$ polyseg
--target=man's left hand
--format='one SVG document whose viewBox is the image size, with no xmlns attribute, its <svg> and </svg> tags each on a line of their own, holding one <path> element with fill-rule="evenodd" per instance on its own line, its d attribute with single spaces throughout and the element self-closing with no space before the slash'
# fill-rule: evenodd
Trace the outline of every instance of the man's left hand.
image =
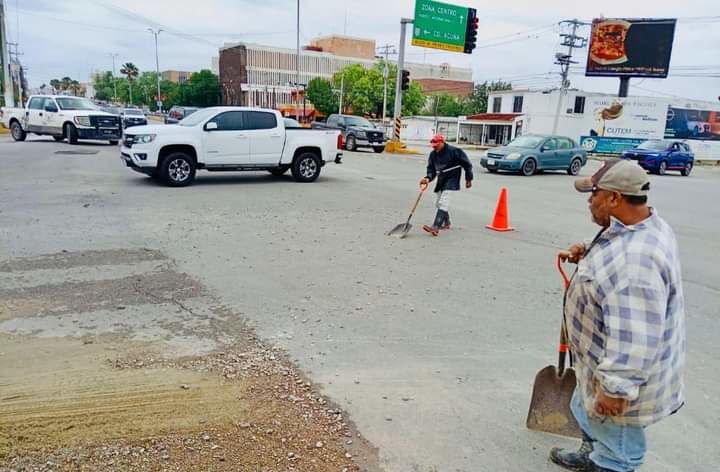
<svg viewBox="0 0 720 472">
<path fill-rule="evenodd" d="M 472 186 L 472 181 L 468 180 L 466 180 L 465 188 L 470 189 Z"/>
<path fill-rule="evenodd" d="M 599 390 L 596 394 L 595 409 L 596 413 L 601 416 L 622 416 L 627 410 L 630 402 L 626 399 L 609 397 Z"/>
</svg>

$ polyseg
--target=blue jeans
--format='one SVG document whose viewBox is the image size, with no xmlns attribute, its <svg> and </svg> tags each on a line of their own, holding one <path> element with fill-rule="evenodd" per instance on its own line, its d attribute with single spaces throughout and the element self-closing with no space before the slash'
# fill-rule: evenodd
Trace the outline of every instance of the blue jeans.
<svg viewBox="0 0 720 472">
<path fill-rule="evenodd" d="M 602 418 L 588 415 L 581 401 L 580 394 L 576 388 L 571 401 L 571 409 L 580 427 L 593 441 L 593 451 L 590 455 L 590 459 L 598 466 L 617 472 L 629 472 L 643 465 L 646 449 L 646 444 L 644 427 L 617 424 L 609 417 Z"/>
</svg>

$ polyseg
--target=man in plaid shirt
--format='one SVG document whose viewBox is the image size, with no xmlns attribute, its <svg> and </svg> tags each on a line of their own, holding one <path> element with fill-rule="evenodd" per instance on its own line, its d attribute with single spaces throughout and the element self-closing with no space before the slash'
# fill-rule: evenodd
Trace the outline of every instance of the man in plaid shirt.
<svg viewBox="0 0 720 472">
<path fill-rule="evenodd" d="M 590 193 L 589 205 L 593 220 L 603 228 L 592 243 L 575 245 L 560 254 L 564 260 L 577 263 L 578 267 L 567 293 L 565 313 L 571 350 L 574 354 L 578 384 L 571 403 L 572 411 L 583 432 L 583 442 L 579 451 L 571 452 L 556 448 L 549 453 L 551 460 L 567 469 L 579 471 L 631 471 L 643 464 L 646 448 L 644 428 L 679 410 L 684 402 L 683 376 L 686 340 L 683 291 L 677 242 L 671 228 L 646 201 L 650 185 L 646 172 L 633 162 L 618 159 L 605 162 L 602 168 L 590 178 L 576 181 L 577 191 Z"/>
</svg>

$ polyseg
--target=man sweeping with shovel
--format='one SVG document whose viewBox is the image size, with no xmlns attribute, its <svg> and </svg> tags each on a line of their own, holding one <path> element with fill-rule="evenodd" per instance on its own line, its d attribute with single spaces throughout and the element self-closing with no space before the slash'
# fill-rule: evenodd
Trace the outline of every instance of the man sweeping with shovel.
<svg viewBox="0 0 720 472">
<path fill-rule="evenodd" d="M 606 162 L 592 177 L 575 182 L 576 190 L 589 194 L 589 207 L 593 221 L 603 228 L 591 244 L 577 244 L 560 254 L 561 259 L 579 264 L 568 290 L 565 308 L 570 347 L 575 356 L 577 384 L 571 403 L 571 409 L 583 433 L 583 444 L 577 452 L 553 449 L 550 454 L 551 461 L 569 470 L 594 472 L 604 471 L 625 472 L 637 469 L 643 462 L 646 451 L 645 428 L 676 412 L 684 404 L 683 379 L 686 340 L 683 291 L 678 246 L 672 229 L 646 201 L 651 185 L 646 172 L 633 162 L 615 159 Z"/>
<path fill-rule="evenodd" d="M 450 218 L 449 214 L 450 192 L 460 191 L 460 184 L 461 170 L 465 171 L 465 188 L 471 188 L 473 179 L 472 164 L 463 150 L 446 144 L 444 135 L 438 134 L 431 139 L 432 151 L 429 156 L 426 175 L 420 182 L 421 186 L 428 184 L 437 177 L 437 182 L 435 187 L 437 212 L 432 226 L 424 225 L 422 229 L 433 236 L 438 236 L 440 230 L 450 229 Z"/>
</svg>

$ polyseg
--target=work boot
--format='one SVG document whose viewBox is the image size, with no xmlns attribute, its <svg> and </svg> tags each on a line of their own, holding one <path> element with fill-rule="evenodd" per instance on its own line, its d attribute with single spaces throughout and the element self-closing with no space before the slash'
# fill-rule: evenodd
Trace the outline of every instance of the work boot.
<svg viewBox="0 0 720 472">
<path fill-rule="evenodd" d="M 434 236 L 438 236 L 439 230 L 445 221 L 445 217 L 446 213 L 442 210 L 438 209 L 436 213 L 434 221 L 432 225 L 433 226 L 423 225 L 423 230 Z"/>
<path fill-rule="evenodd" d="M 590 460 L 589 456 L 593 449 L 593 444 L 591 438 L 583 433 L 583 438 L 582 443 L 578 451 L 573 452 L 565 450 L 561 448 L 553 448 L 550 452 L 550 457 L 551 461 L 566 469 L 581 472 L 600 472 L 606 469 L 598 469 L 596 465 Z"/>
<path fill-rule="evenodd" d="M 422 228 L 425 231 L 433 236 L 438 236 L 439 232 L 438 228 L 431 226 L 427 225 L 423 225 Z"/>
<path fill-rule="evenodd" d="M 449 212 L 441 210 L 439 211 L 443 211 L 443 222 L 439 228 L 441 230 L 449 230 L 451 227 Z"/>
</svg>

